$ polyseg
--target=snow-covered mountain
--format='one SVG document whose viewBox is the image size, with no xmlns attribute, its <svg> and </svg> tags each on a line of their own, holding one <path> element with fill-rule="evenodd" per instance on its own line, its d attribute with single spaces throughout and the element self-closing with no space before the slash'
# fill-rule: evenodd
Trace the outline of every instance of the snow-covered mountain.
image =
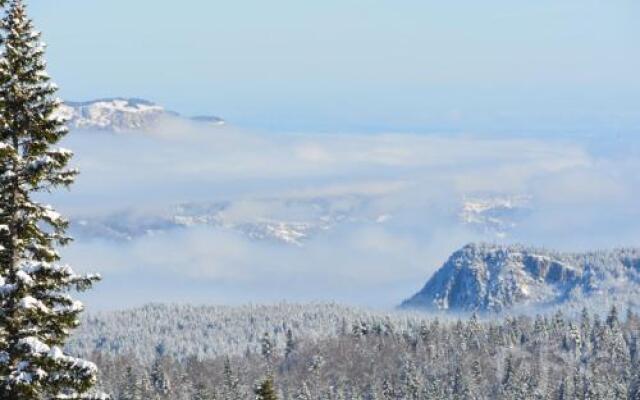
<svg viewBox="0 0 640 400">
<path fill-rule="evenodd" d="M 237 209 L 243 205 L 232 202 L 216 202 L 186 203 L 174 205 L 152 212 L 140 212 L 133 210 L 124 210 L 104 216 L 78 217 L 72 219 L 72 234 L 80 239 L 97 238 L 120 241 L 129 241 L 144 236 L 160 234 L 174 230 L 201 226 L 210 227 L 239 233 L 248 238 L 261 241 L 268 241 L 299 246 L 318 233 L 330 230 L 339 224 L 348 222 L 375 223 L 385 223 L 386 217 L 375 215 L 371 216 L 363 215 L 361 208 L 366 199 L 360 198 L 341 198 L 339 199 L 269 199 L 253 200 L 253 204 L 271 211 L 255 214 L 249 211 L 239 215 Z M 341 201 L 339 206 L 334 203 Z"/>
<path fill-rule="evenodd" d="M 330 231 L 342 223 L 387 224 L 394 219 L 393 210 L 370 210 L 367 206 L 373 199 L 369 196 L 329 196 L 313 198 L 281 198 L 243 199 L 232 201 L 193 202 L 172 205 L 151 211 L 124 209 L 107 215 L 95 216 L 76 216 L 72 218 L 73 235 L 79 238 L 99 238 L 120 241 L 128 241 L 145 236 L 159 234 L 173 230 L 207 226 L 239 233 L 253 240 L 268 241 L 300 246 L 319 233 Z M 524 209 L 526 203 L 524 198 L 515 197 L 511 199 L 507 198 L 467 201 L 461 205 L 460 222 L 482 232 L 490 238 L 501 237 L 514 228 Z M 238 215 L 238 207 L 243 208 L 242 215 Z M 247 201 L 252 205 L 247 209 L 245 205 Z"/>
<path fill-rule="evenodd" d="M 491 196 L 477 196 L 464 199 L 459 215 L 460 220 L 465 224 L 484 234 L 504 238 L 517 227 L 518 223 L 527 213 L 530 209 L 531 197 L 526 195 L 518 195 L 508 196 L 493 195 Z"/>
<path fill-rule="evenodd" d="M 66 102 L 59 108 L 58 116 L 66 120 L 71 129 L 98 130 L 117 132 L 152 129 L 162 118 L 185 118 L 175 112 L 167 110 L 163 107 L 147 100 L 128 98 L 113 98 L 109 99 L 102 99 L 85 102 Z M 219 125 L 225 122 L 216 116 L 200 116 L 187 119 L 198 122 Z"/>
<path fill-rule="evenodd" d="M 640 302 L 637 294 L 640 289 L 640 249 L 626 249 L 578 254 L 566 254 L 518 246 L 506 246 L 483 244 L 470 244 L 454 253 L 417 294 L 402 303 L 400 307 L 458 311 L 488 311 L 499 312 L 514 308 L 551 307 L 563 304 L 570 306 L 592 301 Z"/>
</svg>

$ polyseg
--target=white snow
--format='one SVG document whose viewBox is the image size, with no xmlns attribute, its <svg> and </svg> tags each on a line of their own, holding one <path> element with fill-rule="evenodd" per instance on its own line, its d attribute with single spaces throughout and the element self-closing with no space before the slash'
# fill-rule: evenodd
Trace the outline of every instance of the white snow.
<svg viewBox="0 0 640 400">
<path fill-rule="evenodd" d="M 16 288 L 16 284 L 8 284 L 3 276 L 0 276 L 0 294 L 5 295 L 12 293 Z"/>
<path fill-rule="evenodd" d="M 31 286 L 34 282 L 32 277 L 24 271 L 23 270 L 19 270 L 16 274 L 17 279 L 22 282 L 25 286 Z"/>
<path fill-rule="evenodd" d="M 55 312 L 60 313 L 68 313 L 79 312 L 83 311 L 84 307 L 83 303 L 79 301 L 73 301 L 70 305 L 60 306 L 56 306 L 54 309 Z"/>
<path fill-rule="evenodd" d="M 18 342 L 19 344 L 28 346 L 30 350 L 33 354 L 43 355 L 49 353 L 50 347 L 37 338 L 35 337 L 27 337 L 19 340 Z"/>
<path fill-rule="evenodd" d="M 112 100 L 103 100 L 80 104 L 64 104 L 60 106 L 54 116 L 69 122 L 73 128 L 84 129 L 90 129 L 109 130 L 117 132 L 141 129 L 153 124 L 156 119 L 166 114 L 165 109 L 161 106 L 123 99 L 114 99 Z"/>
<path fill-rule="evenodd" d="M 61 215 L 57 212 L 52 209 L 51 206 L 47 205 L 43 205 L 42 216 L 52 221 L 58 221 L 62 219 Z"/>
<path fill-rule="evenodd" d="M 47 312 L 49 311 L 48 307 L 41 301 L 34 298 L 30 296 L 25 296 L 27 297 L 22 298 L 19 303 L 19 307 L 23 309 L 37 309 L 42 311 Z"/>
</svg>

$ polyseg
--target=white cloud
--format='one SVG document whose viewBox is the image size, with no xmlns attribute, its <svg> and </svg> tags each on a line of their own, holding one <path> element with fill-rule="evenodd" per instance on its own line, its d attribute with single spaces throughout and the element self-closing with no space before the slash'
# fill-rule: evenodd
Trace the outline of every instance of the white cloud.
<svg viewBox="0 0 640 400">
<path fill-rule="evenodd" d="M 131 207 L 145 214 L 178 201 L 230 201 L 230 205 L 222 214 L 223 221 L 230 224 L 265 219 L 304 220 L 315 208 L 299 200 L 318 199 L 325 201 L 325 208 L 347 213 L 356 207 L 360 218 L 316 235 L 301 248 L 251 240 L 239 234 L 219 228 L 177 230 L 162 235 L 144 236 L 125 243 L 78 240 L 65 254 L 80 265 L 97 265 L 108 276 L 126 281 L 151 277 L 159 282 L 183 281 L 185 286 L 173 298 L 218 300 L 211 288 L 232 298 L 255 302 L 266 298 L 333 299 L 390 306 L 420 287 L 450 252 L 469 241 L 486 238 L 460 225 L 456 219 L 460 198 L 473 193 L 532 194 L 535 207 L 512 238 L 533 244 L 565 248 L 624 244 L 640 237 L 640 229 L 630 221 L 639 216 L 637 160 L 609 155 L 593 155 L 579 141 L 398 134 L 369 135 L 305 134 L 264 134 L 227 127 L 203 129 L 194 124 L 167 125 L 158 135 L 103 135 L 73 133 L 66 144 L 78 154 L 76 162 L 83 172 L 80 180 L 70 193 L 53 199 L 70 215 L 88 215 Z M 148 294 L 129 295 L 137 300 L 164 300 L 151 288 Z M 128 285 L 108 289 L 126 298 Z M 382 223 L 374 222 L 382 215 L 393 216 Z"/>
</svg>

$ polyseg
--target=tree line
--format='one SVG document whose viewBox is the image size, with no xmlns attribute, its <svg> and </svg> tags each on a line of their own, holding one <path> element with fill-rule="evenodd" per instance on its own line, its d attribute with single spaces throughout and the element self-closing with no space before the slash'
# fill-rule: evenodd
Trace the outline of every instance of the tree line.
<svg viewBox="0 0 640 400">
<path fill-rule="evenodd" d="M 425 319 L 397 329 L 388 319 L 357 321 L 335 336 L 322 338 L 298 337 L 294 329 L 286 330 L 284 346 L 275 346 L 273 334 L 266 332 L 261 339 L 260 350 L 239 355 L 200 359 L 194 356 L 179 360 L 160 353 L 150 364 L 126 355 L 93 354 L 100 368 L 100 387 L 119 400 L 228 400 L 251 399 L 314 400 L 429 400 L 497 399 L 512 400 L 552 399 L 557 400 L 640 400 L 638 337 L 640 333 L 640 317 L 631 310 L 621 317 L 614 306 L 604 318 L 585 311 L 577 318 L 568 318 L 560 312 L 550 316 L 525 316 L 483 321 L 474 315 L 464 320 Z"/>
</svg>

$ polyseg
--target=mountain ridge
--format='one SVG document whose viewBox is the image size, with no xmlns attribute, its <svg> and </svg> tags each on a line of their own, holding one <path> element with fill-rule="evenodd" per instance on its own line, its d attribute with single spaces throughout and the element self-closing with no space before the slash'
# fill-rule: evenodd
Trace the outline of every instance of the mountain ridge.
<svg viewBox="0 0 640 400">
<path fill-rule="evenodd" d="M 58 110 L 57 117 L 65 120 L 71 129 L 84 130 L 95 130 L 119 133 L 129 131 L 149 131 L 164 119 L 174 119 L 214 125 L 223 125 L 226 121 L 216 116 L 206 116 L 186 117 L 174 111 L 168 110 L 154 102 L 145 99 L 137 98 L 115 97 L 111 98 L 103 98 L 86 101 L 65 101 Z"/>
<path fill-rule="evenodd" d="M 461 312 L 503 312 L 530 307 L 537 308 L 577 305 L 600 298 L 606 301 L 623 301 L 634 302 L 634 292 L 640 289 L 640 248 L 628 248 L 580 253 L 566 253 L 517 245 L 503 245 L 483 243 L 471 243 L 456 251 L 416 294 L 401 303 L 400 307 L 407 309 L 439 310 Z"/>
</svg>

